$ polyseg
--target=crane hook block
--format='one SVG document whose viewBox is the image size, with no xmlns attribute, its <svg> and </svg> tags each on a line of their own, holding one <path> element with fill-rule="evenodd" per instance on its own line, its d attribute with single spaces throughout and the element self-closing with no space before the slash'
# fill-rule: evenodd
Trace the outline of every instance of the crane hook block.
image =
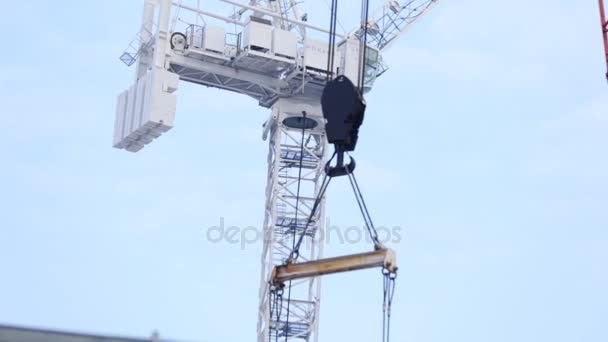
<svg viewBox="0 0 608 342">
<path fill-rule="evenodd" d="M 337 157 L 337 162 L 335 166 L 330 166 L 331 159 L 327 164 L 325 170 L 326 174 L 331 177 L 336 177 L 345 175 L 353 172 L 356 164 L 351 156 L 349 165 L 344 165 L 344 155 L 345 151 L 354 151 L 357 142 L 359 129 L 363 121 L 366 105 L 361 94 L 352 82 L 346 76 L 342 75 L 335 79 L 327 82 L 322 94 L 321 101 L 323 115 L 326 121 L 325 125 L 328 142 L 334 145 Z"/>
<path fill-rule="evenodd" d="M 327 83 L 323 91 L 321 102 L 323 115 L 326 120 L 326 125 L 325 125 L 328 142 L 335 145 L 337 153 L 354 150 L 358 139 L 359 128 L 363 122 L 366 105 L 361 94 L 353 83 L 346 76 L 342 75 Z"/>
</svg>

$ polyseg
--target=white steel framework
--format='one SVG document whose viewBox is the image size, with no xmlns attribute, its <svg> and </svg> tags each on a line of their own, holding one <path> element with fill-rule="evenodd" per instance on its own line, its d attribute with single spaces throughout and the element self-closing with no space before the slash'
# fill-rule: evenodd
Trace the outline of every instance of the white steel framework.
<svg viewBox="0 0 608 342">
<path fill-rule="evenodd" d="M 201 0 L 144 0 L 142 27 L 120 58 L 128 66 L 136 63 L 135 84 L 119 96 L 114 136 L 114 147 L 136 152 L 171 128 L 176 110 L 177 79 L 247 95 L 256 99 L 262 107 L 271 108 L 271 114 L 265 126 L 264 137 L 269 141 L 268 170 L 261 275 L 259 295 L 260 299 L 257 332 L 258 342 L 268 342 L 271 336 L 284 340 L 318 341 L 321 284 L 318 277 L 294 280 L 285 291 L 281 308 L 273 307 L 270 279 L 276 266 L 283 265 L 291 254 L 294 240 L 303 232 L 314 202 L 319 194 L 327 152 L 327 146 L 320 104 L 320 98 L 327 78 L 342 74 L 358 80 L 360 54 L 359 43 L 363 31 L 354 29 L 348 36 L 337 35 L 338 40 L 334 70 L 327 70 L 328 41 L 311 39 L 308 31 L 316 31 L 317 35 L 329 33 L 325 29 L 309 24 L 298 8 L 298 0 L 251 0 L 247 3 L 230 0 L 218 0 L 234 7 L 232 13 L 218 14 L 201 7 Z M 368 49 L 377 53 L 366 53 L 365 89 L 370 90 L 374 80 L 386 70 L 381 57 L 382 49 L 389 45 L 411 24 L 429 9 L 438 0 L 404 0 L 404 4 L 386 0 L 379 12 L 380 16 L 368 22 Z M 308 228 L 299 255 L 302 262 L 321 259 L 323 247 L 318 238 L 323 228 L 325 210 L 323 198 Z"/>
<path fill-rule="evenodd" d="M 326 140 L 323 127 L 320 106 L 307 106 L 289 99 L 282 99 L 273 107 L 271 119 L 266 123 L 267 134 L 269 142 L 268 167 L 268 181 L 266 189 L 266 199 L 260 292 L 260 301 L 258 327 L 258 341 L 268 341 L 270 337 L 278 337 L 282 340 L 317 340 L 320 294 L 320 278 L 310 278 L 292 283 L 289 306 L 286 301 L 282 306 L 282 310 L 271 310 L 272 304 L 269 283 L 271 273 L 276 266 L 284 264 L 291 254 L 294 242 L 304 231 L 315 200 L 319 194 L 326 157 Z M 323 199 L 306 231 L 301 256 L 301 260 L 316 260 L 322 256 L 323 244 L 318 242 L 318 232 L 323 229 L 324 201 Z M 318 125 L 314 128 L 304 129 L 289 124 L 289 119 L 302 123 L 312 123 Z M 306 112 L 306 120 L 302 121 L 302 112 Z"/>
</svg>

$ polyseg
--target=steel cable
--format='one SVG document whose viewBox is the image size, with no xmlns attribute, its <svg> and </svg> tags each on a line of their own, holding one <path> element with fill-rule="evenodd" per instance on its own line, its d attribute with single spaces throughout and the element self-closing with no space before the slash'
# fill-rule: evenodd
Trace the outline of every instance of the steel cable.
<svg viewBox="0 0 608 342">
<path fill-rule="evenodd" d="M 361 192 L 358 185 L 354 179 L 354 174 L 349 172 L 347 168 L 347 174 L 356 199 L 358 205 L 362 215 L 367 229 L 371 239 L 376 249 L 380 248 L 380 244 L 377 231 L 374 226 L 368 211 L 364 200 Z"/>
<path fill-rule="evenodd" d="M 395 291 L 397 273 L 384 268 L 382 269 L 383 279 L 383 318 L 382 341 L 385 342 L 390 342 L 390 329 L 391 313 L 392 303 Z"/>
<path fill-rule="evenodd" d="M 296 261 L 299 257 L 299 250 L 309 226 L 312 221 L 330 183 L 331 178 L 326 174 L 319 189 L 319 193 L 316 198 L 305 226 L 296 244 L 289 257 L 288 262 L 292 262 Z"/>
<path fill-rule="evenodd" d="M 369 16 L 369 0 L 362 0 L 361 26 L 361 30 L 363 31 L 363 36 L 360 43 L 360 54 L 359 75 L 359 79 L 357 80 L 357 84 L 361 94 L 363 96 L 364 88 L 365 75 L 367 52 L 367 44 L 368 32 L 369 24 L 368 26 Z"/>
<path fill-rule="evenodd" d="M 296 241 L 296 232 L 298 225 L 298 219 L 300 196 L 301 185 L 303 164 L 304 150 L 306 129 L 306 112 L 303 112 L 302 131 L 302 135 L 300 147 L 300 153 L 298 173 L 297 189 L 296 194 L 295 214 L 294 221 L 292 224 L 293 233 L 292 240 L 292 252 L 295 247 Z M 286 342 L 288 337 L 289 321 L 291 295 L 292 281 L 290 279 L 288 287 L 287 305 L 286 324 L 286 329 L 285 340 Z"/>
<path fill-rule="evenodd" d="M 336 29 L 338 5 L 338 0 L 332 0 L 331 8 L 330 13 L 330 21 L 328 54 L 327 77 L 327 81 L 331 81 L 334 69 L 335 53 L 336 33 Z"/>
</svg>

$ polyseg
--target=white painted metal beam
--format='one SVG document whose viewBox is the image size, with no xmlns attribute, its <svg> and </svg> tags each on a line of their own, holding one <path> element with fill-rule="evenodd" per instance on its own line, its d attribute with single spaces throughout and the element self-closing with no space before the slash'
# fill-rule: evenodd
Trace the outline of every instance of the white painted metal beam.
<svg viewBox="0 0 608 342">
<path fill-rule="evenodd" d="M 288 83 L 282 80 L 272 77 L 259 74 L 222 65 L 209 63 L 179 55 L 175 55 L 170 58 L 170 63 L 184 66 L 201 71 L 250 82 L 258 84 L 274 92 L 278 92 L 289 87 Z"/>
<path fill-rule="evenodd" d="M 284 20 L 297 25 L 306 27 L 310 29 L 329 34 L 331 33 L 328 30 L 308 23 L 303 21 L 289 18 L 282 17 L 280 13 L 277 13 L 263 9 L 262 8 L 245 4 L 232 0 L 220 0 L 220 1 L 244 8 L 264 14 L 280 20 Z M 336 36 L 342 38 L 346 38 L 346 36 L 336 33 Z"/>
<path fill-rule="evenodd" d="M 244 26 L 244 23 L 236 19 L 220 15 L 197 8 L 185 5 L 180 2 L 173 1 L 172 4 L 177 7 L 184 9 L 206 16 L 221 20 L 227 23 L 235 24 L 240 26 Z"/>
</svg>

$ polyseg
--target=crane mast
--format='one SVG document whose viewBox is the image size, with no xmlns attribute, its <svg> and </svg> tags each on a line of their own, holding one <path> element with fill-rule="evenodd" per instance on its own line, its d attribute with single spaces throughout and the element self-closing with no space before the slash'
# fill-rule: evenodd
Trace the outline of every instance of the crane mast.
<svg viewBox="0 0 608 342">
<path fill-rule="evenodd" d="M 320 99 L 327 80 L 340 74 L 355 80 L 359 78 L 360 56 L 366 55 L 365 87 L 368 91 L 383 69 L 381 54 L 405 29 L 429 10 L 436 0 L 408 0 L 403 6 L 396 1 L 386 1 L 376 16 L 368 22 L 368 44 L 365 55 L 360 53 L 361 30 L 355 30 L 349 35 L 336 34 L 337 44 L 333 70 L 327 70 L 329 51 L 327 40 L 313 39 L 306 32 L 315 31 L 317 36 L 329 34 L 327 29 L 310 24 L 299 10 L 297 0 L 251 0 L 245 3 L 234 0 L 221 0 L 217 2 L 234 6 L 233 12 L 224 14 L 210 11 L 195 0 L 144 0 L 142 27 L 120 58 L 127 66 L 136 65 L 134 84 L 118 96 L 113 147 L 133 152 L 139 151 L 173 127 L 179 83 L 183 81 L 246 95 L 257 100 L 258 105 L 271 110 L 264 125 L 263 138 L 269 142 L 263 245 L 262 249 L 257 332 L 258 342 L 266 342 L 278 338 L 287 341 L 318 341 L 321 283 L 319 275 L 382 265 L 394 267 L 394 254 L 384 250 L 361 255 L 323 261 L 323 245 L 319 239 L 324 227 L 325 201 L 321 183 L 324 176 L 328 145 Z M 304 238 L 298 254 L 303 265 L 284 265 L 293 253 L 296 235 Z M 277 285 L 284 280 L 290 282 L 289 295 L 277 302 Z"/>
<path fill-rule="evenodd" d="M 326 158 L 327 143 L 321 122 L 322 116 L 320 105 L 304 105 L 299 101 L 291 99 L 281 99 L 272 109 L 272 116 L 266 124 L 269 143 L 268 164 L 268 173 L 264 225 L 264 237 L 259 297 L 258 341 L 266 341 L 278 337 L 282 340 L 318 340 L 317 332 L 321 292 L 321 278 L 308 278 L 292 284 L 290 298 L 275 306 L 271 298 L 271 289 L 269 282 L 273 270 L 277 265 L 281 265 L 288 259 L 293 248 L 294 238 L 304 232 L 308 218 L 311 214 L 314 200 L 319 196 Z M 324 222 L 324 198 L 307 228 L 302 256 L 303 260 L 319 260 L 323 254 L 323 244 L 318 238 Z M 298 187 L 302 188 L 298 196 Z"/>
</svg>

